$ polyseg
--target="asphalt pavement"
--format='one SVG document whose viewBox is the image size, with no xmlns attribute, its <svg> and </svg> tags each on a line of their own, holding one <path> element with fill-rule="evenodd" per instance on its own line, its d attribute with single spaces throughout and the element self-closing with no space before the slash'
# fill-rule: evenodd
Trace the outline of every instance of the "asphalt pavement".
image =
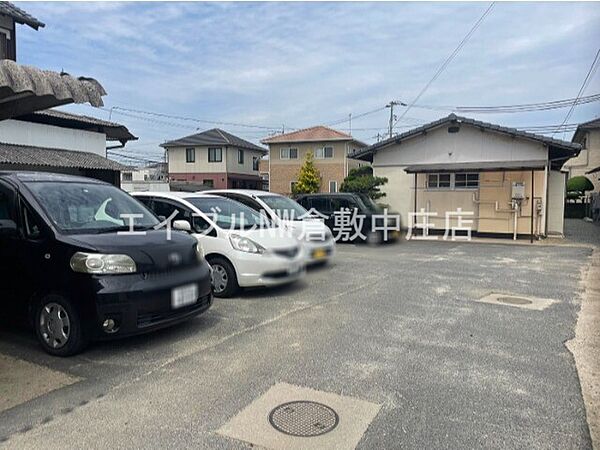
<svg viewBox="0 0 600 450">
<path fill-rule="evenodd" d="M 220 428 L 280 382 L 381 406 L 358 443 L 358 448 L 592 448 L 574 359 L 563 343 L 573 337 L 580 303 L 580 269 L 591 253 L 590 248 L 413 241 L 379 247 L 339 245 L 337 257 L 330 266 L 311 270 L 305 280 L 287 287 L 246 291 L 238 298 L 218 300 L 209 312 L 177 327 L 126 340 L 96 344 L 81 355 L 64 360 L 44 355 L 28 332 L 0 328 L 0 353 L 62 372 L 79 381 L 54 390 L 0 413 L 0 448 L 248 448 L 249 444 L 217 433 Z M 492 292 L 555 300 L 542 311 L 477 301 Z M 346 411 L 337 411 L 342 422 Z M 309 449 L 311 438 L 302 438 Z"/>
</svg>

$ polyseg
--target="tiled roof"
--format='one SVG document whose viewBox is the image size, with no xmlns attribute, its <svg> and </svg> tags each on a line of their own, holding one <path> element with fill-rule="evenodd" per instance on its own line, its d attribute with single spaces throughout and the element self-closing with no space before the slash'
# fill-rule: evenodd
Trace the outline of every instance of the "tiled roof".
<svg viewBox="0 0 600 450">
<path fill-rule="evenodd" d="M 47 109 L 15 118 L 16 120 L 53 125 L 99 132 L 106 134 L 107 140 L 117 140 L 123 143 L 133 140 L 139 139 L 131 133 L 124 125 L 88 116 L 70 113 L 54 109 Z"/>
<path fill-rule="evenodd" d="M 578 144 L 569 142 L 542 135 L 535 134 L 508 127 L 493 124 L 455 115 L 451 113 L 449 116 L 413 129 L 372 145 L 364 149 L 359 150 L 350 156 L 357 158 L 363 158 L 374 153 L 377 150 L 399 143 L 403 140 L 420 134 L 434 128 L 450 123 L 466 124 L 496 132 L 541 142 L 549 146 L 566 151 L 572 154 L 577 154 L 582 147 Z"/>
<path fill-rule="evenodd" d="M 41 147 L 11 144 L 0 142 L 0 164 L 8 164 L 34 166 L 63 167 L 89 169 L 100 169 L 118 171 L 125 170 L 126 166 L 96 154 L 92 153 L 59 149 L 54 149 Z"/>
<path fill-rule="evenodd" d="M 264 144 L 280 143 L 303 142 L 330 141 L 346 141 L 353 140 L 352 136 L 348 134 L 320 125 L 316 126 L 266 138 L 261 141 Z"/>
<path fill-rule="evenodd" d="M 36 30 L 40 27 L 44 27 L 46 25 L 40 21 L 26 12 L 20 8 L 9 2 L 5 1 L 0 1 L 0 14 L 9 16 L 14 19 L 17 23 L 24 24 L 28 25 Z"/>
<path fill-rule="evenodd" d="M 92 78 L 81 77 L 76 78 L 64 73 L 42 70 L 35 67 L 22 65 L 10 60 L 0 60 L 0 102 L 2 106 L 0 110 L 0 120 L 28 114 L 32 112 L 70 103 L 88 103 L 96 107 L 103 106 L 102 97 L 107 94 L 99 82 Z"/>
<path fill-rule="evenodd" d="M 589 129 L 600 128 L 600 118 L 597 118 L 592 120 L 578 125 L 578 128 L 583 129 Z"/>
<path fill-rule="evenodd" d="M 188 136 L 175 140 L 166 142 L 160 145 L 160 146 L 164 148 L 186 146 L 206 146 L 215 145 L 230 146 L 245 149 L 260 151 L 266 154 L 266 149 L 265 149 L 225 131 L 217 128 L 216 128 Z"/>
</svg>

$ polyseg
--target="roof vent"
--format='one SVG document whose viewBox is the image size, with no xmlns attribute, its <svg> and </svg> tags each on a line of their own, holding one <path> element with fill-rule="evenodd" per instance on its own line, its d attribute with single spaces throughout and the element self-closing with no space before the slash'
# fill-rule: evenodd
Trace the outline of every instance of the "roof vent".
<svg viewBox="0 0 600 450">
<path fill-rule="evenodd" d="M 460 129 L 461 128 L 457 125 L 453 125 L 448 127 L 448 133 L 458 133 Z"/>
</svg>

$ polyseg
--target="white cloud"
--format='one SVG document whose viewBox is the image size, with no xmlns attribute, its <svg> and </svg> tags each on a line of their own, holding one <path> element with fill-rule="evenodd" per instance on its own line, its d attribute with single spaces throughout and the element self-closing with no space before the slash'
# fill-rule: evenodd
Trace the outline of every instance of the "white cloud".
<svg viewBox="0 0 600 450">
<path fill-rule="evenodd" d="M 27 3 L 19 5 L 48 25 L 37 32 L 21 26 L 19 49 L 20 62 L 97 78 L 108 90 L 106 104 L 205 118 L 296 127 L 328 122 L 382 106 L 391 99 L 412 100 L 488 6 L 480 3 L 83 3 Z M 424 96 L 420 103 L 449 105 L 510 104 L 574 97 L 600 42 L 600 12 L 594 3 L 498 3 L 466 46 Z M 158 141 L 193 131 L 115 115 L 142 137 L 140 143 Z M 533 125 L 560 122 L 566 110 L 540 114 L 493 117 L 499 123 Z M 387 127 L 387 110 L 354 121 L 354 128 Z M 407 115 L 424 121 L 434 119 L 445 113 L 415 109 Z M 597 105 L 578 108 L 573 119 L 588 119 L 599 113 Z M 261 133 L 255 129 L 233 128 L 243 137 L 257 141 Z M 587 93 L 599 92 L 598 74 Z M 356 133 L 362 140 L 374 136 L 373 130 Z"/>
</svg>

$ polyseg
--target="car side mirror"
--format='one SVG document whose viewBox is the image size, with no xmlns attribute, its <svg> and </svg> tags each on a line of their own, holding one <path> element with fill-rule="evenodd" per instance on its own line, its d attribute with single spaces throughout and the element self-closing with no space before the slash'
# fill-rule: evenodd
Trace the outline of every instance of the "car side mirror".
<svg viewBox="0 0 600 450">
<path fill-rule="evenodd" d="M 175 220 L 173 223 L 173 229 L 182 231 L 191 232 L 192 228 L 190 222 L 186 220 Z"/>
<path fill-rule="evenodd" d="M 16 223 L 12 220 L 0 220 L 0 236 L 5 237 L 13 237 L 17 235 L 17 227 Z"/>
</svg>

